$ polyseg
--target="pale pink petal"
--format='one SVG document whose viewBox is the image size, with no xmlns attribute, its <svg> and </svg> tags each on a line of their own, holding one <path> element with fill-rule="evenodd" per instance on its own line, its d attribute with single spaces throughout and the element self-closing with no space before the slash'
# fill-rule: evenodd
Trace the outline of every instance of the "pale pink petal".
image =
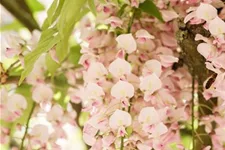
<svg viewBox="0 0 225 150">
<path fill-rule="evenodd" d="M 132 68 L 130 64 L 130 63 L 123 59 L 119 58 L 115 59 L 109 66 L 109 72 L 115 77 L 120 78 L 131 73 Z"/>
<path fill-rule="evenodd" d="M 122 27 L 120 26 L 124 23 L 123 22 L 120 18 L 113 16 L 112 16 L 105 21 L 106 24 L 110 24 L 111 26 L 111 27 L 115 28 L 118 27 Z"/>
<path fill-rule="evenodd" d="M 102 63 L 98 62 L 92 62 L 90 65 L 90 66 L 87 71 L 87 79 L 88 77 L 90 81 L 103 78 L 108 74 L 108 71 L 107 70 Z"/>
<path fill-rule="evenodd" d="M 119 129 L 121 127 L 126 127 L 131 125 L 132 119 L 129 113 L 128 112 L 117 109 L 111 116 L 109 120 L 109 126 L 113 129 Z"/>
<path fill-rule="evenodd" d="M 160 122 L 160 117 L 158 113 L 157 112 L 154 107 L 147 107 L 143 108 L 140 112 L 139 117 L 138 115 L 138 120 L 140 123 L 150 125 L 155 124 Z"/>
<path fill-rule="evenodd" d="M 166 133 L 168 130 L 167 126 L 166 126 L 161 122 L 158 124 L 154 125 L 153 129 L 152 127 L 151 137 L 155 137 L 155 138 L 160 136 Z"/>
<path fill-rule="evenodd" d="M 167 67 L 169 67 L 173 65 L 173 63 L 178 62 L 179 59 L 176 57 L 168 55 L 159 55 L 161 62 L 162 66 Z"/>
<path fill-rule="evenodd" d="M 157 77 L 155 73 L 152 74 L 147 76 L 146 76 L 142 79 L 141 80 L 140 86 L 140 90 L 144 92 L 150 92 L 150 94 L 152 94 L 156 91 L 160 89 L 162 87 L 162 83 L 160 79 Z"/>
<path fill-rule="evenodd" d="M 178 17 L 178 14 L 173 10 L 161 10 L 162 16 L 164 21 L 167 22 L 168 22 Z"/>
<path fill-rule="evenodd" d="M 211 21 L 210 20 L 209 26 L 209 30 L 212 35 L 217 36 L 225 33 L 225 22 L 221 19 L 218 17 L 216 17 L 216 18 Z"/>
<path fill-rule="evenodd" d="M 162 67 L 160 62 L 157 60 L 151 59 L 153 60 L 147 60 L 149 61 L 145 62 L 142 72 L 143 75 L 146 75 L 154 73 L 159 77 L 160 77 L 162 71 Z"/>
<path fill-rule="evenodd" d="M 46 85 L 42 84 L 38 84 L 40 85 L 37 85 L 34 89 L 32 93 L 32 97 L 35 102 L 39 103 L 44 102 L 51 101 L 53 97 L 53 92 L 51 88 Z"/>
<path fill-rule="evenodd" d="M 212 5 L 204 3 L 201 3 L 199 7 L 197 8 L 196 13 L 196 17 L 199 17 L 197 18 L 202 19 L 206 21 L 209 21 L 213 19 L 217 16 L 217 12 L 216 7 L 215 9 Z"/>
<path fill-rule="evenodd" d="M 103 147 L 108 147 L 115 141 L 116 137 L 111 133 L 108 134 L 110 135 L 104 135 L 102 139 Z"/>
<path fill-rule="evenodd" d="M 155 37 L 153 35 L 149 34 L 149 32 L 143 29 L 141 29 L 137 31 L 135 35 L 136 35 L 137 38 L 143 38 L 150 39 L 154 39 Z"/>
<path fill-rule="evenodd" d="M 163 44 L 164 45 L 170 47 L 176 47 L 177 45 L 177 41 L 174 35 L 163 32 L 163 33 L 160 34 L 161 40 Z"/>
<path fill-rule="evenodd" d="M 25 98 L 21 95 L 17 94 L 13 94 L 12 96 L 9 96 L 7 103 L 8 110 L 12 112 L 16 112 L 18 111 L 25 110 L 27 107 L 27 102 Z"/>
<path fill-rule="evenodd" d="M 118 81 L 112 88 L 111 91 L 111 95 L 116 98 L 118 99 L 129 98 L 133 97 L 134 95 L 134 89 L 133 85 L 128 82 L 124 81 L 120 81 L 122 80 Z"/>
<path fill-rule="evenodd" d="M 184 18 L 184 22 L 185 24 L 195 17 L 196 17 L 196 12 L 195 11 L 190 13 Z"/>
<path fill-rule="evenodd" d="M 197 48 L 197 51 L 203 56 L 207 59 L 210 59 L 215 56 L 216 51 L 216 47 L 213 46 L 213 45 L 206 43 L 200 43 Z"/>
<path fill-rule="evenodd" d="M 123 34 L 119 35 L 116 39 L 117 43 L 118 41 L 118 46 L 124 49 L 125 49 L 125 51 L 129 54 L 133 52 L 137 49 L 137 45 L 135 40 L 132 35 L 133 34 Z"/>
</svg>

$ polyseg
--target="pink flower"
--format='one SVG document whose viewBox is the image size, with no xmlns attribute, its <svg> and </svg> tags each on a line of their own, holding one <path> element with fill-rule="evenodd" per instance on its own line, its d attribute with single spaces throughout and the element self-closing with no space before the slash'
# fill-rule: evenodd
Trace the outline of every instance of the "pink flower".
<svg viewBox="0 0 225 150">
<path fill-rule="evenodd" d="M 161 121 L 160 123 L 153 125 L 149 132 L 151 133 L 150 136 L 151 137 L 157 138 L 162 135 L 166 133 L 168 130 L 167 126 L 165 126 Z"/>
<path fill-rule="evenodd" d="M 113 16 L 112 16 L 105 21 L 107 23 L 105 24 L 110 24 L 112 28 L 121 27 L 121 26 L 123 23 L 123 22 L 120 18 Z"/>
<path fill-rule="evenodd" d="M 118 81 L 112 88 L 111 91 L 111 95 L 117 99 L 123 99 L 130 98 L 134 96 L 134 89 L 133 85 L 128 82 L 124 81 L 120 81 L 122 80 Z"/>
<path fill-rule="evenodd" d="M 63 116 L 64 112 L 61 106 L 56 104 L 57 105 L 55 105 L 51 108 L 50 112 L 47 113 L 47 119 L 50 121 L 54 121 L 61 120 Z"/>
<path fill-rule="evenodd" d="M 38 125 L 35 125 L 32 129 L 30 133 L 31 139 L 34 143 L 35 144 L 40 144 L 40 145 L 44 144 L 48 141 L 49 137 L 50 136 L 49 131 L 47 126 L 40 124 L 36 124 Z"/>
<path fill-rule="evenodd" d="M 212 45 L 207 43 L 200 43 L 197 48 L 197 51 L 208 60 L 209 59 L 213 58 L 216 54 L 217 51 L 215 46 Z"/>
<path fill-rule="evenodd" d="M 200 19 L 202 19 L 206 21 L 209 21 L 213 19 L 217 16 L 217 12 L 216 7 L 215 9 L 212 5 L 204 3 L 201 3 L 199 7 L 197 8 L 196 13 L 196 17 Z"/>
<path fill-rule="evenodd" d="M 102 88 L 102 86 L 101 88 L 98 84 L 89 82 L 86 87 L 85 90 L 85 96 L 86 100 L 101 100 L 105 94 Z"/>
<path fill-rule="evenodd" d="M 110 117 L 109 122 L 109 126 L 113 129 L 118 130 L 118 135 L 120 136 L 124 136 L 126 134 L 125 127 L 127 127 L 131 125 L 132 119 L 129 113 L 128 112 L 117 109 Z"/>
<path fill-rule="evenodd" d="M 155 73 L 159 78 L 160 76 L 162 71 L 162 67 L 160 62 L 157 60 L 151 59 L 153 60 L 147 60 L 149 61 L 145 62 L 142 72 L 144 76 L 150 74 Z"/>
<path fill-rule="evenodd" d="M 138 115 L 138 120 L 141 124 L 145 125 L 149 125 L 156 124 L 160 122 L 160 117 L 158 113 L 157 112 L 154 107 L 147 107 L 143 108 L 140 112 L 139 117 Z"/>
<path fill-rule="evenodd" d="M 136 35 L 137 41 L 141 43 L 145 43 L 148 39 L 152 39 L 156 38 L 152 35 L 148 33 L 149 32 L 143 29 L 141 29 L 137 31 L 135 35 Z"/>
<path fill-rule="evenodd" d="M 144 92 L 145 94 L 145 101 L 149 101 L 148 96 L 151 96 L 154 92 L 158 90 L 162 87 L 162 83 L 160 79 L 157 77 L 155 73 L 152 74 L 147 76 L 146 76 L 142 79 L 141 80 L 140 86 L 140 90 Z"/>
<path fill-rule="evenodd" d="M 94 62 L 92 63 L 91 64 L 87 71 L 87 77 L 88 75 L 87 79 L 88 77 L 91 81 L 95 80 L 98 80 L 105 77 L 106 74 L 107 76 L 108 72 L 107 70 L 102 63 L 98 62 Z"/>
<path fill-rule="evenodd" d="M 178 14 L 173 10 L 161 10 L 162 16 L 164 21 L 167 22 L 168 22 L 178 17 Z"/>
<path fill-rule="evenodd" d="M 119 58 L 115 59 L 109 66 L 109 72 L 115 77 L 120 78 L 124 76 L 125 75 L 129 75 L 131 72 L 132 68 L 130 64 L 130 63 L 123 59 Z"/>
<path fill-rule="evenodd" d="M 13 94 L 13 95 L 8 97 L 7 103 L 7 107 L 9 111 L 13 113 L 17 116 L 21 116 L 23 110 L 24 111 L 27 107 L 27 102 L 25 98 L 21 95 L 17 94 Z"/>
<path fill-rule="evenodd" d="M 40 84 L 36 86 L 33 91 L 32 96 L 33 100 L 38 103 L 49 101 L 51 101 L 53 97 L 53 92 L 51 88 L 46 85 L 42 84 Z"/>
<path fill-rule="evenodd" d="M 210 20 L 209 26 L 209 30 L 212 35 L 217 36 L 225 33 L 225 22 L 221 19 L 219 17 L 215 17 L 211 22 Z"/>
<path fill-rule="evenodd" d="M 159 55 L 161 62 L 162 66 L 166 67 L 166 68 L 171 66 L 174 64 L 172 63 L 178 62 L 179 59 L 176 57 L 168 55 Z"/>
<path fill-rule="evenodd" d="M 136 41 L 135 40 L 132 35 L 133 34 L 123 34 L 119 35 L 116 39 L 117 43 L 118 41 L 118 45 L 121 49 L 122 47 L 126 52 L 127 53 L 129 54 L 135 51 L 136 51 L 137 47 Z"/>
</svg>

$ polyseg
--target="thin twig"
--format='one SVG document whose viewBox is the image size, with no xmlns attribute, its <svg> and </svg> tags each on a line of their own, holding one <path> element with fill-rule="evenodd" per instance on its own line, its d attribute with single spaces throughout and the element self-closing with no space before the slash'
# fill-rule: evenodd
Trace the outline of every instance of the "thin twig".
<svg viewBox="0 0 225 150">
<path fill-rule="evenodd" d="M 34 111 L 34 109 L 36 105 L 35 101 L 34 103 L 33 101 L 32 107 L 27 120 L 25 131 L 24 135 L 21 142 L 20 150 L 23 150 L 24 144 L 25 139 L 28 132 L 30 120 Z"/>
</svg>

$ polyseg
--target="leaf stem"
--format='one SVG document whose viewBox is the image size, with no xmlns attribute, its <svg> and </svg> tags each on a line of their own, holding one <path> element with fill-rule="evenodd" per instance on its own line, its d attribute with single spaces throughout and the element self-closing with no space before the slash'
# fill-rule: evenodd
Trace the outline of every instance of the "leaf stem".
<svg viewBox="0 0 225 150">
<path fill-rule="evenodd" d="M 131 32 L 131 28 L 134 20 L 136 9 L 134 7 L 132 10 L 131 18 L 129 22 L 128 27 L 127 33 L 130 33 Z"/>
<path fill-rule="evenodd" d="M 30 120 L 35 108 L 36 104 L 37 103 L 33 102 L 32 107 L 27 120 L 25 131 L 24 135 L 21 142 L 20 150 L 23 150 L 25 139 L 28 132 Z"/>
</svg>

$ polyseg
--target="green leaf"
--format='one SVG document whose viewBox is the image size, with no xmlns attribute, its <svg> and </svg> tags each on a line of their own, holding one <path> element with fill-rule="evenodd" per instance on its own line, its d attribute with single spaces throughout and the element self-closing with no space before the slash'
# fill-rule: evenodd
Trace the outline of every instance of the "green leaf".
<svg viewBox="0 0 225 150">
<path fill-rule="evenodd" d="M 45 10 L 44 6 L 37 0 L 26 0 L 26 2 L 29 7 L 32 11 L 33 12 Z"/>
<path fill-rule="evenodd" d="M 19 21 L 15 20 L 12 22 L 12 23 L 1 26 L 0 29 L 1 32 L 5 31 L 14 30 L 18 30 L 22 28 L 23 27 L 24 27 Z"/>
<path fill-rule="evenodd" d="M 46 52 L 52 48 L 55 45 L 60 41 L 59 36 L 53 36 L 55 32 L 54 31 L 53 29 L 49 29 L 45 31 L 44 31 L 41 36 L 40 40 L 36 49 L 35 49 L 30 53 L 26 55 L 24 59 L 25 63 L 25 67 L 23 73 L 22 71 L 21 77 L 19 81 L 19 86 L 22 82 L 32 70 L 34 65 L 36 61 L 41 55 L 42 53 Z"/>
<path fill-rule="evenodd" d="M 69 50 L 69 45 L 68 47 L 69 42 L 69 38 L 72 33 L 75 23 L 79 20 L 76 18 L 81 18 L 80 15 L 82 11 L 82 9 L 87 0 L 66 0 L 63 6 L 61 15 L 60 16 L 58 21 L 57 26 L 61 40 L 56 47 L 56 53 L 59 60 L 61 62 L 65 59 L 68 54 Z"/>
<path fill-rule="evenodd" d="M 140 4 L 139 7 L 141 10 L 149 14 L 150 15 L 154 16 L 155 17 L 161 21 L 164 22 L 164 21 L 161 14 L 159 10 L 156 6 L 152 1 L 153 0 L 146 0 L 146 1 Z"/>
<path fill-rule="evenodd" d="M 56 71 L 60 66 L 60 64 L 59 64 L 53 60 L 49 53 L 46 55 L 46 64 L 48 71 L 52 74 L 50 75 L 54 75 Z"/>
<path fill-rule="evenodd" d="M 94 1 L 95 0 L 88 0 L 88 4 L 91 11 L 96 17 L 97 14 L 96 7 Z"/>
<path fill-rule="evenodd" d="M 69 61 L 75 65 L 78 65 L 79 60 L 81 55 L 80 51 L 81 49 L 80 45 L 77 45 L 70 48 L 70 54 L 68 58 Z"/>
<path fill-rule="evenodd" d="M 54 0 L 47 12 L 47 16 L 48 15 L 43 24 L 42 29 L 44 30 L 46 29 L 54 23 L 59 16 L 63 6 L 65 0 Z"/>
</svg>

